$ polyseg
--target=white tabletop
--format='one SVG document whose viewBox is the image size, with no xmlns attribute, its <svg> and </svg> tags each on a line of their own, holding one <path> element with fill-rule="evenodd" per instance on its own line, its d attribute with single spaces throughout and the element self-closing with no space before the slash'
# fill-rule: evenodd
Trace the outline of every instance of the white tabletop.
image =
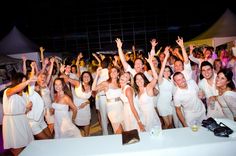
<svg viewBox="0 0 236 156">
<path fill-rule="evenodd" d="M 82 155 L 80 156 L 93 155 L 125 155 L 130 156 L 134 155 L 151 156 L 157 156 L 158 154 L 162 154 L 166 156 L 172 155 L 177 156 L 190 156 L 207 156 L 212 155 L 217 156 L 221 155 L 234 156 L 236 155 L 236 137 L 229 137 L 227 138 L 214 136 L 213 132 L 209 131 L 202 127 L 196 132 L 192 132 L 190 128 L 182 128 L 166 130 L 163 130 L 161 135 L 153 137 L 148 132 L 139 133 L 140 137 L 140 142 L 134 144 L 126 145 L 122 145 L 122 135 L 95 136 L 79 138 L 63 139 L 55 139 L 49 140 L 35 141 L 31 142 L 21 154 L 21 156 L 54 156 L 52 155 L 58 156 L 71 155 L 75 156 Z"/>
</svg>

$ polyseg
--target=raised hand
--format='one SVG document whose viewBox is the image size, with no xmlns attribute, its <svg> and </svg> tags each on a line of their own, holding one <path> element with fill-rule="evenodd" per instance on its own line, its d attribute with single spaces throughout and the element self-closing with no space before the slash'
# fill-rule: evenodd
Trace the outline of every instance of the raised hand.
<svg viewBox="0 0 236 156">
<path fill-rule="evenodd" d="M 135 51 L 135 45 L 132 46 L 132 51 Z"/>
<path fill-rule="evenodd" d="M 53 57 L 51 58 L 50 59 L 50 63 L 53 64 L 55 60 L 55 58 Z"/>
<path fill-rule="evenodd" d="M 150 42 L 152 46 L 152 47 L 156 47 L 156 46 L 158 43 L 156 39 L 152 39 Z"/>
<path fill-rule="evenodd" d="M 82 52 L 80 52 L 77 57 L 77 60 L 81 60 L 79 59 L 83 58 L 83 56 Z"/>
<path fill-rule="evenodd" d="M 167 59 L 170 55 L 170 51 L 169 53 L 170 46 L 166 46 L 164 52 L 165 56 L 167 56 Z"/>
<path fill-rule="evenodd" d="M 39 48 L 41 53 L 43 53 L 45 50 L 42 46 Z"/>
<path fill-rule="evenodd" d="M 123 44 L 119 38 L 118 38 L 114 41 L 116 41 L 117 47 L 118 48 L 122 48 L 122 44 Z"/>
<path fill-rule="evenodd" d="M 176 42 L 180 47 L 182 47 L 184 46 L 183 39 L 183 38 L 178 36 L 178 40 L 177 38 Z"/>
<path fill-rule="evenodd" d="M 190 51 L 193 51 L 195 48 L 195 46 L 191 44 L 189 45 Z"/>
<path fill-rule="evenodd" d="M 98 75 L 100 75 L 102 68 L 103 67 L 98 67 L 96 73 Z"/>
<path fill-rule="evenodd" d="M 23 62 L 26 62 L 27 59 L 25 55 L 22 55 L 22 58 Z"/>
<path fill-rule="evenodd" d="M 32 61 L 30 65 L 32 69 L 35 68 L 36 64 L 36 62 L 33 61 L 33 63 Z"/>
</svg>

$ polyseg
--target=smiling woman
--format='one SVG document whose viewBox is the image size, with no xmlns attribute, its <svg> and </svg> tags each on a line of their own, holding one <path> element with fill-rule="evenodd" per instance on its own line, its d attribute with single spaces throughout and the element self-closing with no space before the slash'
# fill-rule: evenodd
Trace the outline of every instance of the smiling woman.
<svg viewBox="0 0 236 156">
<path fill-rule="evenodd" d="M 216 97 L 216 98 L 220 105 L 222 109 L 225 116 L 226 117 L 232 120 L 235 120 L 236 122 L 236 98 L 235 85 L 232 79 L 233 75 L 232 71 L 229 69 L 221 69 L 218 73 L 216 79 L 216 87 L 218 88 L 219 92 L 219 96 Z"/>
</svg>

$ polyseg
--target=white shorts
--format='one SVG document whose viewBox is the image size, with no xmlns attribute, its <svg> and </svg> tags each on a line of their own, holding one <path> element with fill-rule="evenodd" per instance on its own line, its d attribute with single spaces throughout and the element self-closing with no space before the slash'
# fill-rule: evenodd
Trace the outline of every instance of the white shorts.
<svg viewBox="0 0 236 156">
<path fill-rule="evenodd" d="M 41 117 L 39 121 L 34 121 L 36 120 L 29 119 L 29 122 L 33 135 L 36 135 L 43 131 L 47 126 L 46 122 L 42 119 L 44 118 L 41 119 Z"/>
</svg>

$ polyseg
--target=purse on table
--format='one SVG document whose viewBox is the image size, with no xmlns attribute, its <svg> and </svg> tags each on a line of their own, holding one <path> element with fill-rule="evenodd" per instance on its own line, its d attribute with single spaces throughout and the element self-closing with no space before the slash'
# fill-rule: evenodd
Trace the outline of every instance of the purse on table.
<svg viewBox="0 0 236 156">
<path fill-rule="evenodd" d="M 127 131 L 123 131 L 122 134 L 122 143 L 123 145 L 135 143 L 140 141 L 139 134 L 138 135 L 138 130 L 136 129 L 132 129 L 134 130 Z"/>
<path fill-rule="evenodd" d="M 207 119 L 202 121 L 202 126 L 213 132 L 215 136 L 225 137 L 229 137 L 229 135 L 233 133 L 233 130 L 221 122 L 219 124 L 211 117 L 210 117 Z"/>
</svg>

